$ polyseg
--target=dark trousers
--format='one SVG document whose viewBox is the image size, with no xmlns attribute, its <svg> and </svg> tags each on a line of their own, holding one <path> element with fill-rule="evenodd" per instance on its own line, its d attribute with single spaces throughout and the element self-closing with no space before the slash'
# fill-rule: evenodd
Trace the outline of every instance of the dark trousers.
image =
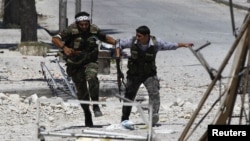
<svg viewBox="0 0 250 141">
<path fill-rule="evenodd" d="M 143 79 L 139 77 L 134 77 L 128 76 L 127 79 L 126 87 L 125 92 L 125 98 L 129 99 L 130 100 L 134 101 L 135 98 L 137 93 L 140 86 L 143 82 Z M 122 116 L 121 121 L 128 120 L 129 120 L 129 118 L 132 108 L 132 106 L 123 106 L 122 111 Z"/>
<path fill-rule="evenodd" d="M 98 101 L 99 99 L 99 81 L 97 76 L 98 66 L 96 63 L 90 63 L 84 66 L 75 68 L 74 66 L 68 66 L 67 71 L 67 73 L 71 76 L 73 81 L 75 84 L 77 91 L 77 96 L 79 100 L 82 100 L 89 101 L 90 99 L 94 101 Z M 85 114 L 85 124 L 88 126 L 93 126 L 92 118 L 90 109 L 89 108 L 89 104 L 81 104 L 81 108 L 82 107 Z M 94 110 L 98 105 L 93 105 Z"/>
<path fill-rule="evenodd" d="M 153 114 L 158 114 L 160 105 L 160 98 L 159 91 L 160 87 L 158 78 L 157 77 L 157 76 L 142 77 L 138 76 L 133 76 L 135 77 L 128 76 L 127 79 L 125 95 L 125 98 L 129 99 L 133 101 L 134 101 L 135 98 L 141 84 L 144 84 L 148 92 L 149 98 L 149 103 L 151 106 L 152 104 Z M 129 120 L 129 118 L 132 108 L 131 106 L 123 106 L 122 111 L 122 116 L 121 121 L 128 120 Z"/>
</svg>

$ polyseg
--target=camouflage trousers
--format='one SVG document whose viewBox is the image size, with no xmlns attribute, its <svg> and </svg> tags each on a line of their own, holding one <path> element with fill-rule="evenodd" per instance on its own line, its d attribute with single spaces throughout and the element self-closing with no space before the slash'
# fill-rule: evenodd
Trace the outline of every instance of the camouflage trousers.
<svg viewBox="0 0 250 141">
<path fill-rule="evenodd" d="M 149 98 L 149 104 L 152 105 L 153 113 L 153 118 L 156 114 L 159 119 L 158 115 L 160 104 L 160 98 L 159 91 L 160 87 L 159 80 L 157 77 L 157 76 L 146 77 L 134 76 L 128 76 L 127 79 L 125 95 L 125 98 L 132 100 L 134 100 L 141 84 L 144 84 L 148 92 Z M 129 120 L 129 118 L 131 111 L 132 107 L 130 106 L 123 106 L 122 113 L 122 121 L 125 120 Z M 157 119 L 156 123 L 158 121 Z"/>
<path fill-rule="evenodd" d="M 77 95 L 79 100 L 90 100 L 90 98 L 94 101 L 98 101 L 99 99 L 99 81 L 97 76 L 98 70 L 98 64 L 96 63 L 89 63 L 85 65 L 80 67 L 77 67 L 73 65 L 67 65 L 67 74 L 72 77 L 72 79 L 75 84 L 77 91 Z"/>
</svg>

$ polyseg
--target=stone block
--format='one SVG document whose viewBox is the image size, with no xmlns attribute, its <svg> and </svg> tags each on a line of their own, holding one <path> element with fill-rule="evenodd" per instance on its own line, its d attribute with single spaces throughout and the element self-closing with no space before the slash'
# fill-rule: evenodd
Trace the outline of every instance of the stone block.
<svg viewBox="0 0 250 141">
<path fill-rule="evenodd" d="M 110 74 L 110 68 L 111 56 L 111 52 L 108 50 L 101 50 L 99 51 L 98 60 L 98 68 L 99 66 L 98 71 L 98 73 L 101 74 Z"/>
<path fill-rule="evenodd" d="M 22 55 L 27 55 L 38 56 L 42 56 L 48 52 L 50 48 L 50 46 L 44 43 L 34 42 L 23 42 L 19 44 L 18 45 L 18 49 Z"/>
</svg>

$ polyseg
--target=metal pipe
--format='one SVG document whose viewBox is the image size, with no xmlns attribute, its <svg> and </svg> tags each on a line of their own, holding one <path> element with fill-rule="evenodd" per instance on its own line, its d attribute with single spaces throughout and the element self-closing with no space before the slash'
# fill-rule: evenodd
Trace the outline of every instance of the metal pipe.
<svg viewBox="0 0 250 141">
<path fill-rule="evenodd" d="M 49 132 L 43 131 L 45 132 L 40 132 L 41 135 L 49 136 L 53 136 L 68 137 L 82 137 L 97 138 L 113 139 L 129 140 L 140 140 L 144 141 L 148 138 L 146 137 L 139 136 L 129 135 L 107 135 L 103 134 L 105 135 L 99 134 L 86 134 L 70 133 L 61 133 L 53 132 Z"/>
<path fill-rule="evenodd" d="M 232 0 L 229 0 L 230 12 L 231 18 L 232 28 L 233 34 L 236 38 L 237 36 L 237 34 L 235 28 L 235 23 L 233 9 L 233 4 Z"/>
</svg>

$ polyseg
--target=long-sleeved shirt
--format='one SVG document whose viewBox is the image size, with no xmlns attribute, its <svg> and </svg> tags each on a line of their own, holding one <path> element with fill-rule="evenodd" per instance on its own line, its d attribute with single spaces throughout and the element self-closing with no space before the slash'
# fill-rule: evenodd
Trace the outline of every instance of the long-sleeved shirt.
<svg viewBox="0 0 250 141">
<path fill-rule="evenodd" d="M 140 48 L 141 49 L 144 51 L 151 46 L 155 45 L 154 44 L 152 39 L 151 37 L 149 43 L 145 45 L 137 44 L 137 40 L 134 40 L 134 37 L 130 37 L 132 38 L 123 39 L 125 40 L 120 40 L 120 44 L 117 44 L 116 46 L 121 48 L 122 49 L 131 48 L 133 40 L 134 42 L 134 43 L 138 45 Z M 178 43 L 176 43 L 165 41 L 159 38 L 156 38 L 157 44 L 157 51 L 162 50 L 176 50 L 178 47 Z"/>
</svg>

